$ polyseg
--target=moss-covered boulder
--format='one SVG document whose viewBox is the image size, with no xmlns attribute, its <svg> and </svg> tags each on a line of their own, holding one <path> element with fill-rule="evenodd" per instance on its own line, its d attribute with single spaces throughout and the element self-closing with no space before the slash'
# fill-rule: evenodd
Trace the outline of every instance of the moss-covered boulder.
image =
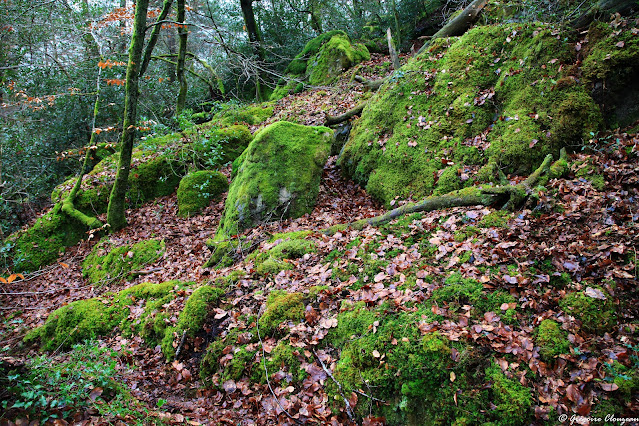
<svg viewBox="0 0 639 426">
<path fill-rule="evenodd" d="M 39 344 L 41 349 L 47 351 L 69 348 L 74 344 L 90 338 L 109 335 L 117 327 L 126 334 L 142 331 L 140 324 L 146 323 L 143 320 L 159 306 L 170 301 L 166 298 L 175 297 L 174 289 L 184 285 L 176 281 L 169 281 L 161 284 L 143 283 L 117 293 L 91 299 L 76 301 L 62 307 L 51 313 L 43 325 L 29 332 L 25 337 L 25 342 Z M 139 318 L 133 318 L 128 322 L 131 311 L 129 307 L 133 305 L 140 305 Z"/>
<path fill-rule="evenodd" d="M 367 188 L 370 194 L 388 205 L 393 198 L 423 197 L 431 194 L 440 186 L 439 192 L 475 184 L 487 176 L 475 177 L 481 166 L 492 163 L 505 173 L 528 173 L 540 164 L 545 155 L 551 153 L 558 157 L 560 147 L 578 145 L 601 125 L 601 115 L 587 88 L 574 77 L 575 50 L 570 43 L 553 35 L 552 27 L 524 24 L 476 27 L 459 38 L 435 40 L 431 47 L 394 73 L 369 102 L 355 125 L 339 159 L 339 164 L 348 175 Z"/>
<path fill-rule="evenodd" d="M 240 158 L 237 173 L 230 186 L 223 215 L 215 239 L 219 241 L 250 227 L 259 222 L 289 217 L 295 218 L 311 212 L 316 202 L 322 170 L 330 152 L 332 140 L 332 131 L 324 127 L 308 127 L 286 122 L 277 122 L 259 131 Z"/>
<path fill-rule="evenodd" d="M 266 306 L 266 310 L 259 320 L 260 333 L 266 336 L 271 335 L 277 332 L 279 325 L 286 321 L 298 322 L 304 318 L 305 307 L 303 294 L 299 293 L 289 293 L 285 291 L 275 290 L 268 295 Z"/>
<path fill-rule="evenodd" d="M 27 272 L 34 271 L 54 262 L 63 251 L 67 247 L 75 244 L 85 236 L 88 228 L 64 214 L 61 210 L 61 202 L 53 207 L 50 211 L 38 219 L 31 227 L 17 232 L 8 237 L 5 242 L 10 247 L 9 254 L 13 262 L 13 270 Z"/>
<path fill-rule="evenodd" d="M 309 41 L 301 52 L 291 61 L 286 70 L 286 77 L 280 81 L 270 97 L 271 100 L 278 100 L 286 96 L 290 93 L 303 91 L 305 87 L 304 81 L 314 85 L 325 85 L 334 82 L 342 72 L 363 61 L 370 59 L 370 54 L 365 44 L 357 43 L 352 43 L 348 35 L 340 30 L 334 30 L 323 34 Z"/>
<path fill-rule="evenodd" d="M 180 216 L 187 217 L 198 213 L 214 199 L 218 199 L 222 194 L 228 190 L 228 185 L 227 178 L 221 173 L 216 171 L 202 170 L 190 174 L 184 177 L 180 182 L 177 193 L 178 205 L 178 213 Z"/>
<path fill-rule="evenodd" d="M 539 353 L 542 359 L 548 362 L 558 355 L 568 353 L 570 346 L 566 332 L 561 329 L 559 324 L 555 321 L 550 319 L 545 319 L 540 324 L 536 334 L 536 342 L 539 347 Z"/>
<path fill-rule="evenodd" d="M 83 276 L 88 279 L 91 284 L 104 284 L 119 281 L 128 277 L 130 273 L 140 269 L 154 262 L 161 257 L 165 249 L 164 241 L 156 240 L 155 239 L 143 241 L 130 245 L 117 246 L 107 237 L 100 241 L 92 250 L 83 263 Z"/>
<path fill-rule="evenodd" d="M 321 46 L 318 53 L 310 58 L 307 63 L 306 75 L 310 84 L 315 85 L 325 85 L 334 82 L 342 72 L 363 61 L 370 59 L 370 54 L 365 45 L 358 43 L 351 43 L 349 36 L 342 34 L 334 34 L 326 43 Z"/>
</svg>

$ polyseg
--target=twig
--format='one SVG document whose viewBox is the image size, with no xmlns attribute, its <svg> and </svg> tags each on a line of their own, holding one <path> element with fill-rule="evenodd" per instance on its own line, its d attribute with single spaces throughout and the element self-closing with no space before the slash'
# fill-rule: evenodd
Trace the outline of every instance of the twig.
<svg viewBox="0 0 639 426">
<path fill-rule="evenodd" d="M 181 340 L 179 345 L 178 346 L 176 351 L 175 358 L 177 359 L 182 349 L 186 338 L 187 330 L 184 330 L 182 334 Z"/>
<path fill-rule="evenodd" d="M 376 398 L 365 393 L 359 390 L 354 390 L 354 392 L 366 397 L 372 400 L 377 402 L 386 403 L 386 401 Z"/>
<path fill-rule="evenodd" d="M 321 365 L 326 374 L 334 381 L 338 388 L 339 392 L 343 399 L 345 403 L 348 417 L 353 422 L 355 422 L 355 418 L 351 407 L 349 402 L 345 396 L 343 392 L 341 384 L 335 378 L 329 369 L 327 368 L 314 349 L 313 348 L 313 353 Z"/>
<path fill-rule="evenodd" d="M 267 384 L 270 391 L 277 403 L 281 410 L 292 420 L 297 424 L 303 424 L 302 422 L 292 416 L 288 411 L 284 409 L 280 402 L 278 397 L 275 393 L 270 383 L 268 371 L 266 363 L 266 357 L 263 343 L 261 337 L 259 327 L 259 322 L 261 315 L 258 315 L 256 322 L 256 326 L 258 337 L 260 344 L 262 354 L 262 358 Z"/>
</svg>

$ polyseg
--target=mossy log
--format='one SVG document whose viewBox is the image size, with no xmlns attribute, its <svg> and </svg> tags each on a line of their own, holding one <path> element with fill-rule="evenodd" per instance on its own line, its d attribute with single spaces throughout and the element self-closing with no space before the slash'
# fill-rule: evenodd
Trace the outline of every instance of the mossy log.
<svg viewBox="0 0 639 426">
<path fill-rule="evenodd" d="M 404 215 L 419 212 L 426 212 L 453 207 L 464 207 L 480 205 L 487 206 L 503 203 L 503 209 L 512 210 L 523 203 L 543 176 L 548 175 L 551 169 L 553 156 L 549 154 L 545 158 L 541 165 L 524 181 L 515 185 L 503 185 L 492 187 L 471 187 L 441 195 L 428 197 L 417 203 L 410 203 L 397 208 L 379 216 L 359 220 L 348 225 L 355 229 L 361 229 L 366 226 L 380 226 Z M 343 227 L 338 225 L 329 229 L 328 234 Z M 562 150 L 561 158 L 565 158 L 565 151 Z"/>
<path fill-rule="evenodd" d="M 436 39 L 463 35 L 477 19 L 483 8 L 487 5 L 488 1 L 486 0 L 475 0 L 465 8 L 462 13 L 450 21 L 436 33 L 431 37 L 430 41 L 422 46 L 418 52 L 418 54 L 426 50 L 431 42 Z"/>
<path fill-rule="evenodd" d="M 583 14 L 578 17 L 571 22 L 570 25 L 575 28 L 583 28 L 589 25 L 593 21 L 599 18 L 606 18 L 610 15 L 617 13 L 624 15 L 631 11 L 633 9 L 639 9 L 639 7 L 636 0 L 601 0 L 590 8 Z"/>
<path fill-rule="evenodd" d="M 338 124 L 348 120 L 356 115 L 361 114 L 363 110 L 366 105 L 366 102 L 364 102 L 354 108 L 350 110 L 345 113 L 338 116 L 332 116 L 327 114 L 326 117 L 325 126 L 330 126 Z"/>
</svg>

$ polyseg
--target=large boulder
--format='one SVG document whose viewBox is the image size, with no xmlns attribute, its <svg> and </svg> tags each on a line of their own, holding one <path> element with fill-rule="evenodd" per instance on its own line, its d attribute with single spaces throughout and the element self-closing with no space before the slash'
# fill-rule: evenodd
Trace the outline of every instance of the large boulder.
<svg viewBox="0 0 639 426">
<path fill-rule="evenodd" d="M 322 171 L 331 149 L 332 131 L 325 127 L 309 127 L 282 121 L 274 123 L 258 132 L 251 143 L 234 164 L 234 178 L 230 186 L 223 215 L 215 239 L 219 241 L 250 227 L 259 222 L 289 217 L 295 218 L 311 212 L 316 203 Z"/>
<path fill-rule="evenodd" d="M 180 182 L 177 193 L 178 205 L 178 215 L 182 217 L 187 217 L 197 214 L 213 200 L 219 198 L 222 194 L 228 190 L 228 184 L 226 176 L 219 171 L 201 170 L 189 174 L 183 178 Z"/>
<path fill-rule="evenodd" d="M 304 48 L 291 62 L 286 70 L 287 77 L 282 79 L 271 96 L 271 100 L 278 100 L 292 92 L 298 92 L 304 89 L 304 81 L 314 85 L 326 85 L 335 81 L 342 72 L 363 61 L 370 59 L 370 54 L 366 46 L 360 43 L 352 43 L 348 35 L 344 31 L 335 30 L 323 34 L 309 41 Z"/>
<path fill-rule="evenodd" d="M 527 173 L 537 167 L 548 153 L 557 155 L 563 146 L 577 146 L 601 126 L 601 113 L 578 77 L 574 46 L 557 36 L 552 28 L 540 24 L 532 25 L 513 24 L 509 25 L 477 27 L 461 37 L 436 40 L 431 47 L 399 70 L 386 82 L 369 102 L 355 125 L 339 159 L 339 164 L 348 175 L 361 184 L 376 198 L 389 206 L 393 198 L 418 198 L 479 183 L 486 175 L 487 170 L 501 170 L 506 173 Z M 500 173 L 493 173 L 496 180 Z"/>
</svg>

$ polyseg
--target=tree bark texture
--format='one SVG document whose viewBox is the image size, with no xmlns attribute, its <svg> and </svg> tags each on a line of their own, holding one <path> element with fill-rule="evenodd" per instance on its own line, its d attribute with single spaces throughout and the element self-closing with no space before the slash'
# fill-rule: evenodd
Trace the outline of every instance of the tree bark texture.
<svg viewBox="0 0 639 426">
<path fill-rule="evenodd" d="M 240 0 L 241 9 L 242 11 L 246 29 L 250 42 L 253 47 L 254 51 L 260 62 L 264 62 L 265 58 L 265 53 L 262 44 L 263 44 L 260 32 L 256 22 L 253 7 L 253 0 Z M 258 72 L 256 76 L 256 92 L 258 101 L 262 101 L 262 92 L 261 87 L 262 73 Z"/>
<path fill-rule="evenodd" d="M 610 15 L 617 13 L 624 15 L 633 9 L 639 9 L 639 6 L 636 0 L 600 0 L 595 6 L 591 7 L 588 11 L 571 22 L 570 25 L 575 28 L 583 28 L 587 26 L 596 19 L 601 18 L 606 18 Z"/>
<path fill-rule="evenodd" d="M 161 24 L 158 23 L 165 20 L 169 13 L 174 0 L 164 0 L 163 8 L 160 14 L 157 19 L 157 24 L 153 28 L 149 40 L 145 49 L 144 55 L 140 69 L 139 73 L 141 77 L 144 75 L 147 69 L 151 59 L 153 50 L 158 40 L 160 34 L 161 28 Z"/>
<path fill-rule="evenodd" d="M 139 94 L 139 73 L 143 50 L 149 0 L 138 0 L 135 11 L 133 34 L 131 40 L 126 77 L 125 102 L 123 129 L 120 145 L 118 166 L 114 186 L 110 195 L 107 213 L 107 221 L 113 232 L 126 227 L 125 208 L 125 200 L 131 163 L 133 144 L 136 132 L 137 116 L 137 106 Z"/>
<path fill-rule="evenodd" d="M 401 66 L 399 57 L 394 45 L 392 37 L 391 29 L 389 27 L 387 30 L 387 39 L 389 51 L 393 66 L 394 70 L 398 70 Z"/>
<path fill-rule="evenodd" d="M 188 87 L 185 73 L 186 55 L 187 51 L 188 33 L 188 28 L 184 25 L 185 21 L 185 0 L 177 0 L 177 18 L 179 25 L 178 29 L 179 39 L 179 44 L 177 62 L 176 73 L 179 84 L 179 90 L 176 107 L 176 115 L 179 115 L 184 109 L 186 101 Z"/>
</svg>

